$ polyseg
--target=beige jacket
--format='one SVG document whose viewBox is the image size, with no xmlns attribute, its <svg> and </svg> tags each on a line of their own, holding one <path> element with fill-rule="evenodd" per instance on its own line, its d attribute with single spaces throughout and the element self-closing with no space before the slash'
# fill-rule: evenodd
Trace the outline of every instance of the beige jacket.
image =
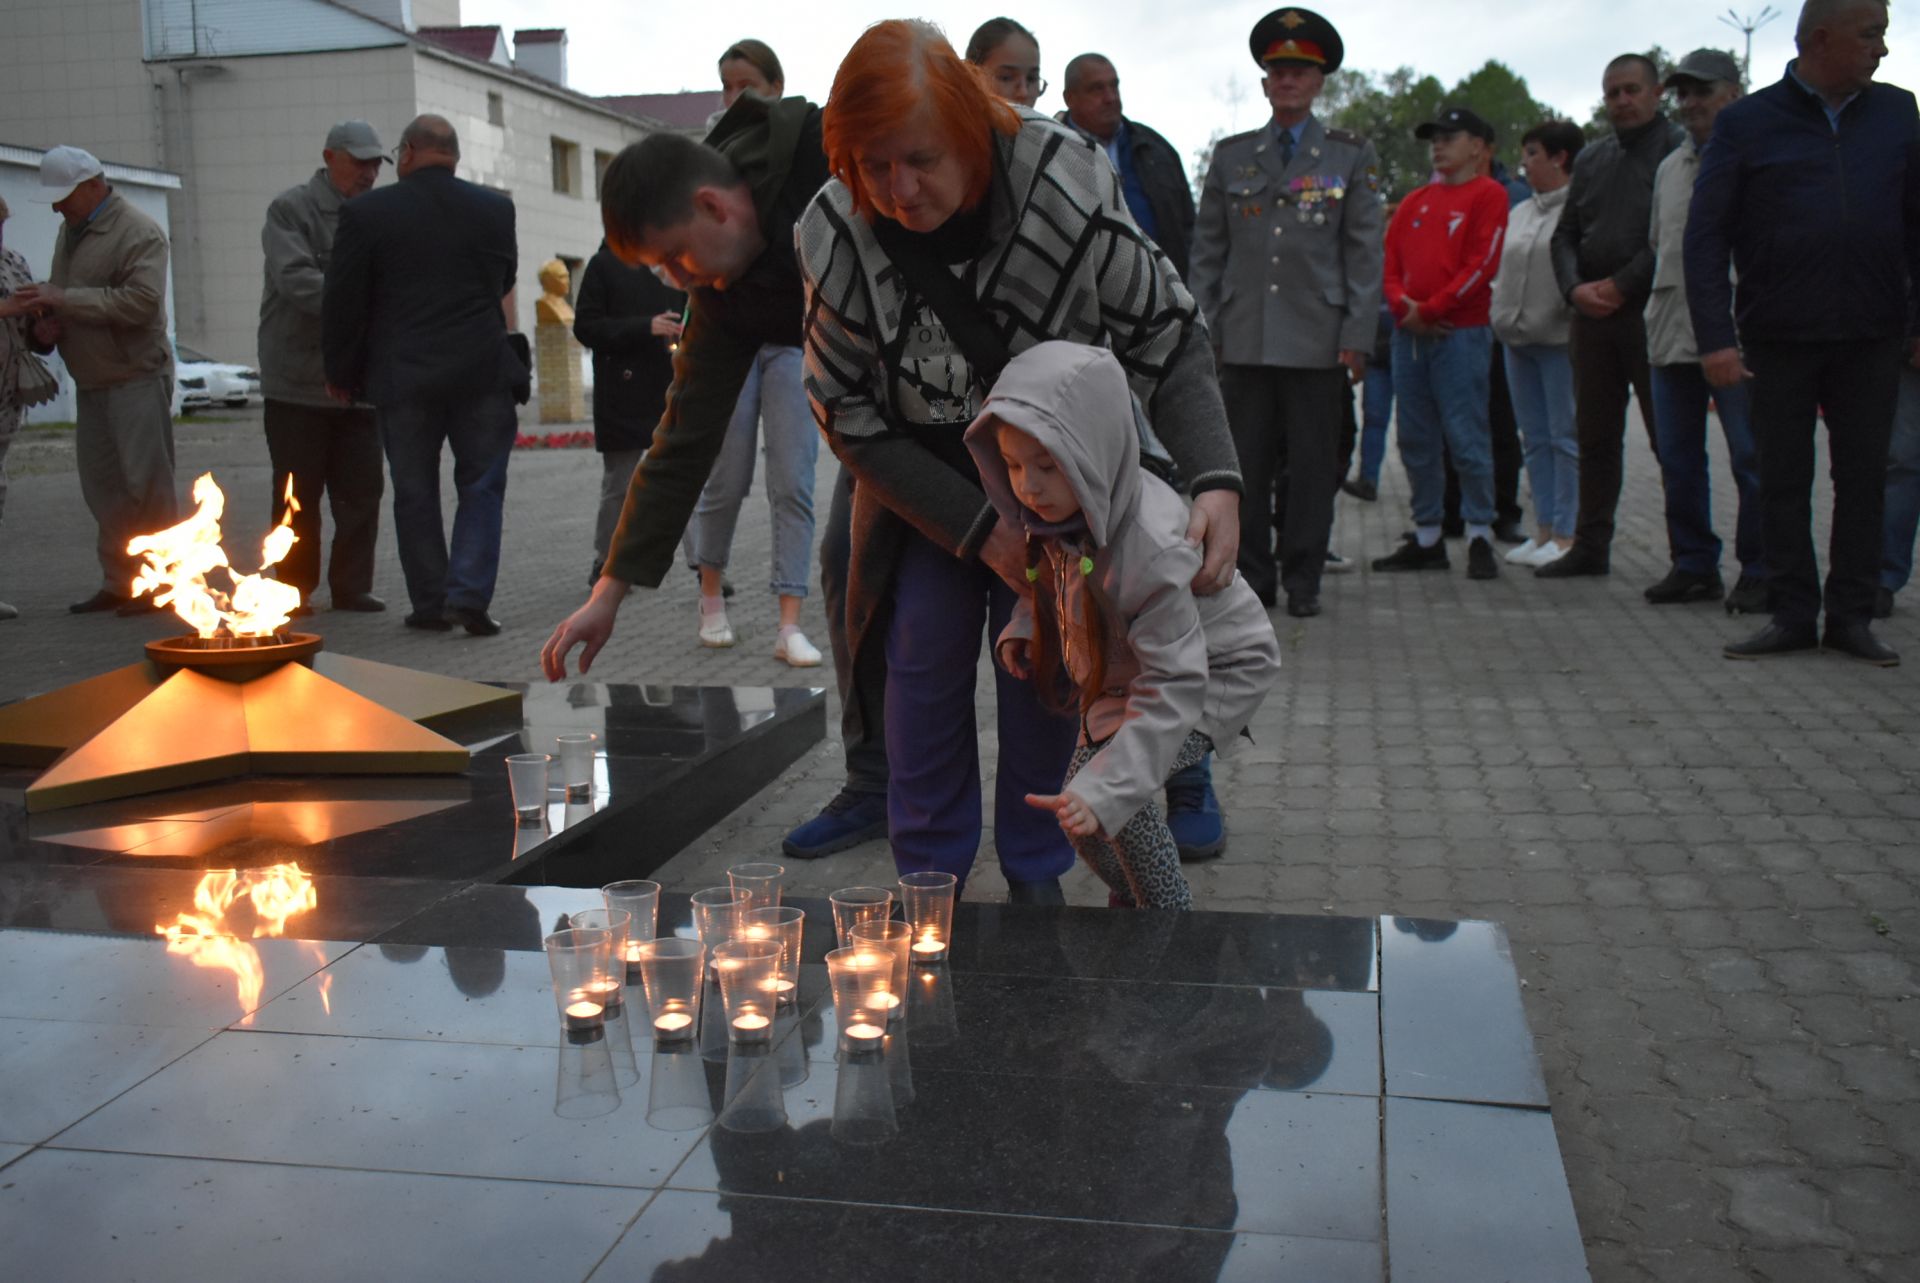
<svg viewBox="0 0 1920 1283">
<path fill-rule="evenodd" d="M 1251 588 L 1238 578 L 1220 594 L 1197 598 L 1189 587 L 1202 562 L 1199 548 L 1186 541 L 1189 512 L 1176 492 L 1140 467 L 1128 383 L 1119 361 L 1105 347 L 1051 340 L 1031 347 L 1008 363 L 965 437 L 985 489 L 1001 518 L 1017 525 L 1037 521 L 1015 497 L 993 433 L 996 416 L 1033 435 L 1059 463 L 1081 504 L 1092 568 L 1082 574 L 1079 553 L 1046 539 L 1049 556 L 1034 591 L 1060 594 L 1062 619 L 1079 619 L 1098 609 L 1107 621 L 1105 689 L 1084 715 L 1083 732 L 1088 743 L 1108 742 L 1074 779 L 1071 790 L 1090 806 L 1107 834 L 1116 833 L 1163 785 L 1186 736 L 1197 729 L 1227 754 L 1277 678 L 1281 656 L 1270 620 Z M 995 647 L 1004 664 L 1006 643 L 1034 637 L 1036 623 L 1030 602 L 1022 600 Z M 1064 666 L 1078 687 L 1091 675 L 1090 656 L 1069 637 Z"/>
<path fill-rule="evenodd" d="M 1495 336 L 1505 345 L 1561 346 L 1568 343 L 1572 309 L 1559 290 L 1551 255 L 1551 243 L 1571 188 L 1564 185 L 1553 192 L 1537 193 L 1509 212 L 1505 248 L 1492 288 L 1490 320 Z"/>
<path fill-rule="evenodd" d="M 1649 236 L 1656 258 L 1652 289 L 1645 311 L 1649 364 L 1657 366 L 1697 363 L 1699 357 L 1686 297 L 1683 246 L 1691 198 L 1699 168 L 1699 148 L 1690 141 L 1679 146 L 1664 159 L 1656 172 Z"/>
<path fill-rule="evenodd" d="M 168 243 L 157 222 L 111 191 L 90 221 L 78 229 L 63 224 L 56 239 L 49 281 L 66 291 L 66 302 L 58 314 L 64 332 L 57 347 L 70 375 L 80 390 L 113 386 L 156 375 L 171 381 L 173 362 L 165 305 Z"/>
</svg>

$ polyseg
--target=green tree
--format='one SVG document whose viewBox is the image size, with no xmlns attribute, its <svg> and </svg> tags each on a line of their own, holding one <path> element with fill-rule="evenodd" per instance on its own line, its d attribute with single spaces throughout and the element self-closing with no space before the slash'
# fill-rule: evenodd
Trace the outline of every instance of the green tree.
<svg viewBox="0 0 1920 1283">
<path fill-rule="evenodd" d="M 1524 79 L 1500 62 L 1490 61 L 1448 89 L 1437 78 L 1404 66 L 1384 75 L 1344 70 L 1329 79 L 1329 88 L 1320 105 L 1326 120 L 1369 138 L 1380 157 L 1382 196 L 1394 202 L 1427 181 L 1431 173 L 1429 145 L 1414 137 L 1418 124 L 1434 119 L 1443 105 L 1458 104 L 1469 107 L 1495 127 L 1497 152 L 1511 160 L 1517 155 L 1519 137 L 1529 128 L 1556 115 L 1551 108 L 1534 100 Z"/>
</svg>

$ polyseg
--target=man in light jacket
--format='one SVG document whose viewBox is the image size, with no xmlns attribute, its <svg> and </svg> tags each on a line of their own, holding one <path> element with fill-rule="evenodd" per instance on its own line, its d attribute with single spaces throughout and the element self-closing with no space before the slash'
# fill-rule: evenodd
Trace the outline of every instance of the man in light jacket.
<svg viewBox="0 0 1920 1283">
<path fill-rule="evenodd" d="M 319 583 L 322 494 L 330 500 L 335 529 L 328 578 L 333 608 L 366 612 L 383 611 L 385 603 L 371 593 L 380 502 L 384 488 L 381 448 L 372 409 L 362 404 L 339 404 L 328 395 L 321 351 L 322 296 L 342 203 L 371 189 L 387 156 L 370 124 L 352 119 L 335 125 L 327 135 L 320 168 L 303 184 L 284 191 L 270 204 L 262 232 L 265 266 L 258 339 L 266 437 L 273 466 L 270 519 L 280 519 L 290 477 L 297 509 L 291 521 L 297 540 L 278 568 L 278 578 L 300 589 L 304 614 Z"/>
<path fill-rule="evenodd" d="M 103 582 L 97 593 L 68 607 L 74 613 L 150 611 L 150 598 L 129 598 L 138 562 L 125 551 L 131 537 L 168 528 L 176 521 L 172 419 L 173 356 L 165 308 L 168 244 L 162 228 L 109 186 L 100 161 L 80 148 L 57 145 L 42 156 L 37 199 L 51 204 L 64 220 L 55 243 L 49 281 L 16 292 L 37 314 L 30 338 L 37 352 L 58 349 L 77 390 L 75 455 L 83 496 L 98 525 L 97 551 Z"/>
<path fill-rule="evenodd" d="M 1658 456 L 1662 472 L 1672 566 L 1666 577 L 1644 590 L 1647 601 L 1656 605 L 1719 600 L 1726 592 L 1718 569 L 1722 543 L 1713 531 L 1706 426 L 1708 397 L 1713 399 L 1725 438 L 1739 499 L 1735 547 L 1742 575 L 1726 602 L 1728 613 L 1758 613 L 1767 607 L 1767 576 L 1762 548 L 1760 483 L 1749 388 L 1744 382 L 1713 390 L 1703 375 L 1688 309 L 1683 251 L 1687 216 L 1703 148 L 1711 135 L 1715 116 L 1743 93 L 1739 65 L 1728 52 L 1700 48 L 1683 59 L 1665 79 L 1690 140 L 1669 154 L 1657 171 L 1649 239 L 1657 256 L 1652 291 L 1645 310 Z"/>
</svg>

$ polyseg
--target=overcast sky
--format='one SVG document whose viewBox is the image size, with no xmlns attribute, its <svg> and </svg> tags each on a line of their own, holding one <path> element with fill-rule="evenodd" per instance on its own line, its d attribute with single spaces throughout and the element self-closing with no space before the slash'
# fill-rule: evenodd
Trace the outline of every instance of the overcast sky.
<svg viewBox="0 0 1920 1283">
<path fill-rule="evenodd" d="M 940 23 L 958 50 L 979 22 L 1004 12 L 1032 29 L 1041 42 L 1043 73 L 1053 80 L 1071 56 L 1091 50 L 1106 54 L 1119 71 L 1126 114 L 1162 131 L 1187 158 L 1218 128 L 1249 129 L 1267 117 L 1246 37 L 1269 6 L 1200 0 L 1007 0 L 1008 8 L 889 9 L 885 4 L 821 0 L 762 0 L 642 5 L 630 0 L 463 0 L 463 20 L 470 24 L 568 28 L 572 87 L 595 94 L 717 88 L 716 58 L 730 42 L 746 35 L 761 38 L 777 51 L 787 71 L 787 90 L 824 103 L 839 60 L 866 24 L 888 16 L 922 16 Z M 1742 36 L 1715 20 L 1727 10 L 1702 0 L 1546 0 L 1375 0 L 1363 5 L 1320 4 L 1319 10 L 1342 28 L 1348 66 L 1382 72 L 1406 63 L 1449 84 L 1494 57 L 1525 77 L 1536 98 L 1584 121 L 1597 100 L 1600 72 L 1611 54 L 1658 44 L 1676 56 L 1705 44 L 1740 51 Z M 1920 4 L 1896 0 L 1881 79 L 1920 90 Z M 1752 48 L 1757 82 L 1776 81 L 1792 53 L 1792 26 L 1799 7 L 1788 0 L 1783 16 L 1757 32 Z M 1056 84 L 1038 104 L 1050 113 L 1063 107 Z"/>
</svg>

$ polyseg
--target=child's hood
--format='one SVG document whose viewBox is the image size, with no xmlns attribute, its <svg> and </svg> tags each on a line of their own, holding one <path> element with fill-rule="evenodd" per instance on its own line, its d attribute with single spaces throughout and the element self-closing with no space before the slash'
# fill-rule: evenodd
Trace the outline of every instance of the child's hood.
<svg viewBox="0 0 1920 1283">
<path fill-rule="evenodd" d="M 965 437 L 989 498 L 1004 520 L 1021 523 L 1029 515 L 1014 493 L 995 435 L 993 420 L 1005 421 L 1031 436 L 1055 458 L 1078 499 L 1094 544 L 1103 548 L 1137 504 L 1140 489 L 1138 439 L 1130 390 L 1120 363 L 1105 347 L 1049 340 L 1027 350 L 1008 362 Z"/>
</svg>

